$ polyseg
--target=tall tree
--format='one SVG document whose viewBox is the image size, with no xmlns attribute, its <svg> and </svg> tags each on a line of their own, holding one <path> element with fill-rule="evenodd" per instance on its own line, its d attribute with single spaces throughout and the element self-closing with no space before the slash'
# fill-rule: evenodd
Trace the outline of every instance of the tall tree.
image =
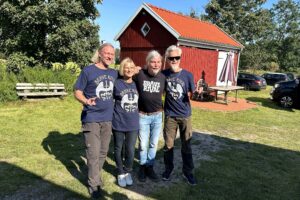
<svg viewBox="0 0 300 200">
<path fill-rule="evenodd" d="M 52 62 L 54 61 L 59 62 L 74 61 L 82 65 L 88 63 L 90 55 L 99 44 L 98 31 L 99 27 L 93 22 L 99 14 L 95 6 L 96 3 L 102 3 L 102 0 L 30 0 L 7 0 L 5 1 L 0 1 L 0 47 L 7 56 L 15 52 L 21 52 L 29 57 L 33 57 L 38 60 Z"/>
<path fill-rule="evenodd" d="M 275 25 L 275 30 L 272 35 L 273 39 L 269 44 L 277 54 L 279 64 L 281 69 L 286 71 L 291 70 L 291 71 L 300 70 L 300 1 L 296 2 L 292 0 L 279 0 L 278 3 L 273 6 L 271 10 L 272 16 L 273 21 Z"/>
<path fill-rule="evenodd" d="M 211 0 L 206 6 L 205 11 L 207 13 L 203 15 L 202 18 L 211 22 L 217 25 L 232 36 L 241 42 L 246 45 L 249 43 L 254 43 L 262 37 L 266 31 L 270 28 L 271 24 L 270 12 L 267 10 L 262 8 L 261 5 L 267 1 L 265 0 Z"/>
</svg>

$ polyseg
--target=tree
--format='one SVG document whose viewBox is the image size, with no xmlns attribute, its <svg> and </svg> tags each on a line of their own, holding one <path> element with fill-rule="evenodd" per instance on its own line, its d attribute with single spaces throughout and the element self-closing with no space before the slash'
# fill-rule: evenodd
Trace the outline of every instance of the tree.
<svg viewBox="0 0 300 200">
<path fill-rule="evenodd" d="M 250 43 L 254 43 L 262 38 L 266 31 L 268 31 L 272 25 L 271 20 L 270 13 L 268 10 L 261 8 L 261 5 L 267 1 L 265 0 L 227 0 L 211 0 L 205 7 L 206 14 L 201 17 L 217 25 L 232 36 L 241 42 L 246 45 Z"/>
<path fill-rule="evenodd" d="M 74 61 L 82 65 L 89 63 L 89 58 L 99 44 L 98 32 L 99 28 L 93 21 L 100 15 L 95 7 L 95 3 L 102 3 L 102 0 L 30 0 L 8 0 L 0 2 L 0 47 L 6 56 L 16 52 L 22 53 L 29 57 L 45 62 L 61 62 Z"/>
<path fill-rule="evenodd" d="M 288 71 L 295 71 L 300 69 L 300 8 L 300 2 L 296 3 L 295 1 L 291 0 L 279 0 L 278 3 L 273 6 L 271 10 L 273 22 L 275 26 L 275 30 L 272 35 L 273 39 L 268 46 L 272 46 L 274 51 L 277 53 L 278 60 L 281 70 Z"/>
</svg>

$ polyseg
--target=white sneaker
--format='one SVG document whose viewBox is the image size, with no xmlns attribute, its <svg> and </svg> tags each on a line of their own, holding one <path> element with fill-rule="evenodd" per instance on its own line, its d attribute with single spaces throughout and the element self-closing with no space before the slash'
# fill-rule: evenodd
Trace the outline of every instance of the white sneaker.
<svg viewBox="0 0 300 200">
<path fill-rule="evenodd" d="M 131 185 L 133 184 L 133 180 L 131 174 L 130 173 L 126 173 L 125 176 L 126 184 L 130 186 Z"/>
<path fill-rule="evenodd" d="M 122 175 L 118 175 L 117 177 L 118 181 L 117 179 L 118 182 L 118 185 L 121 187 L 126 187 L 126 174 L 120 174 Z"/>
</svg>

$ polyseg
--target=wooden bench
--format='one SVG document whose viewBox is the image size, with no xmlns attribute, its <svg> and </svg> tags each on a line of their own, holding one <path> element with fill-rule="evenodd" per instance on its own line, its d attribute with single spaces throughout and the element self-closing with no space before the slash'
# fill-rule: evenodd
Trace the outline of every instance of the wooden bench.
<svg viewBox="0 0 300 200">
<path fill-rule="evenodd" d="M 17 95 L 22 98 L 25 99 L 28 97 L 62 97 L 67 95 L 68 94 L 65 90 L 65 88 L 64 84 L 54 83 L 17 83 L 16 86 Z"/>
</svg>

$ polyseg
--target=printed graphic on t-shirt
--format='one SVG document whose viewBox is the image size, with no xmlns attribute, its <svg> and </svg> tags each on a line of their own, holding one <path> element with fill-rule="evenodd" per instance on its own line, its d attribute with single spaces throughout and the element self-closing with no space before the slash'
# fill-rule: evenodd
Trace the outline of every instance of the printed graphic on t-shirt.
<svg viewBox="0 0 300 200">
<path fill-rule="evenodd" d="M 127 89 L 122 92 L 121 93 L 122 98 L 121 103 L 121 107 L 127 112 L 135 112 L 137 110 L 138 106 L 138 96 L 136 92 L 130 89 Z"/>
<path fill-rule="evenodd" d="M 143 91 L 153 93 L 159 93 L 160 91 L 160 84 L 159 82 L 149 81 L 144 80 L 143 83 Z"/>
<path fill-rule="evenodd" d="M 114 78 L 112 76 L 106 75 L 101 75 L 103 76 L 99 76 L 95 81 L 96 86 L 97 84 L 96 93 L 97 97 L 102 100 L 104 101 L 112 99 L 113 93 L 113 86 Z"/>
<path fill-rule="evenodd" d="M 178 100 L 179 99 L 183 96 L 183 92 L 184 82 L 182 80 L 175 78 L 171 78 L 173 79 L 169 79 L 167 80 L 168 86 L 168 91 L 171 96 L 172 96 L 174 100 Z"/>
</svg>

